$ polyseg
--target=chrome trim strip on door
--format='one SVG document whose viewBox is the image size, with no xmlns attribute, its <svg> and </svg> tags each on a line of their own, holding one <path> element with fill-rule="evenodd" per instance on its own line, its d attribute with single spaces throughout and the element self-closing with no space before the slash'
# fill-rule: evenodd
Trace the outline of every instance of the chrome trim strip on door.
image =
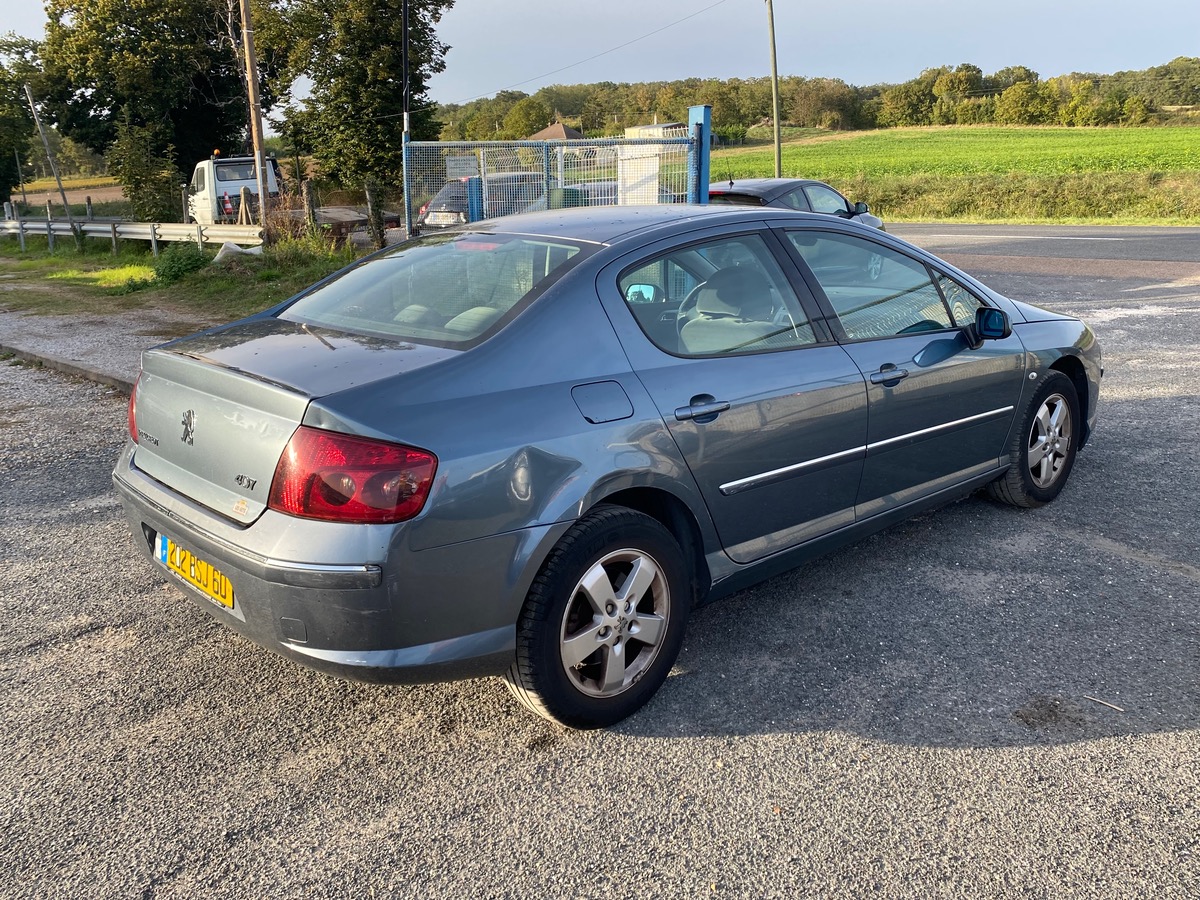
<svg viewBox="0 0 1200 900">
<path fill-rule="evenodd" d="M 1006 407 L 997 409 L 961 419 L 872 443 L 868 444 L 866 448 L 869 451 L 892 444 L 977 422 L 986 419 L 998 417 L 1013 411 L 1015 407 L 1010 405 Z"/>
<path fill-rule="evenodd" d="M 819 466 L 840 459 L 864 454 L 867 448 L 863 446 L 825 456 L 740 479 L 720 486 L 719 490 L 724 495 L 729 496 L 778 478 L 807 468 Z"/>
<path fill-rule="evenodd" d="M 839 452 L 733 481 L 719 486 L 721 495 L 730 496 L 806 469 L 820 466 L 834 461 L 851 458 L 893 444 L 1001 416 L 1011 412 L 1016 408 L 1010 405 L 961 419 Z"/>
</svg>

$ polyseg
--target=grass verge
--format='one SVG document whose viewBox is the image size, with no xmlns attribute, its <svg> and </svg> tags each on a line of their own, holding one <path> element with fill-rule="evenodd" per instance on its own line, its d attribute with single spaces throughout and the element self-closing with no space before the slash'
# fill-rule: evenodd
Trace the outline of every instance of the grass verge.
<svg viewBox="0 0 1200 900">
<path fill-rule="evenodd" d="M 0 306 L 51 315 L 108 314 L 143 308 L 165 309 L 198 320 L 225 321 L 243 317 L 270 307 L 354 260 L 352 248 L 336 249 L 320 238 L 287 238 L 258 255 L 246 254 L 211 264 L 214 252 L 204 251 L 208 264 L 199 269 L 175 275 L 170 267 L 173 252 L 169 249 L 156 261 L 144 244 L 123 243 L 115 256 L 99 241 L 87 242 L 83 253 L 60 241 L 54 252 L 48 250 L 44 238 L 28 237 L 26 253 L 21 253 L 15 239 L 0 238 L 0 277 L 5 289 L 0 295 Z"/>
</svg>

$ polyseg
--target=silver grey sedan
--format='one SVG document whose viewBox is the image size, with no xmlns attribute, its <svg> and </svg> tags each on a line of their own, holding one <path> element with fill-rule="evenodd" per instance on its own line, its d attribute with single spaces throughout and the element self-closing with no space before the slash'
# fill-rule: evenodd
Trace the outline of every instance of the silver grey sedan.
<svg viewBox="0 0 1200 900">
<path fill-rule="evenodd" d="M 148 350 L 129 406 L 129 440 L 113 479 L 140 549 L 210 615 L 265 647 L 333 675 L 392 683 L 500 675 L 525 707 L 570 727 L 612 725 L 646 703 L 672 671 L 691 609 L 981 487 L 1008 504 L 1036 507 L 1057 497 L 1096 421 L 1101 350 L 1085 323 L 997 295 L 968 275 L 895 237 L 832 217 L 764 208 L 663 206 L 577 209 L 525 214 L 429 236 L 377 253 L 260 315 Z"/>
</svg>

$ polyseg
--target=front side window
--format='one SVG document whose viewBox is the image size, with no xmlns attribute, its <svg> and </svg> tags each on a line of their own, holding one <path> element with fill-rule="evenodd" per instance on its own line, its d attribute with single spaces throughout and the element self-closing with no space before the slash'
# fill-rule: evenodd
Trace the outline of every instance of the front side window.
<svg viewBox="0 0 1200 900">
<path fill-rule="evenodd" d="M 882 245 L 846 234 L 816 231 L 790 231 L 788 240 L 808 265 L 823 290 L 849 339 L 860 340 L 952 328 L 952 322 L 937 287 L 923 264 Z"/>
<path fill-rule="evenodd" d="M 620 291 L 645 333 L 662 350 L 680 356 L 706 356 L 750 353 L 815 344 L 814 332 L 792 289 L 769 248 L 759 235 L 740 235 L 678 249 L 625 270 L 619 280 Z"/>
<path fill-rule="evenodd" d="M 976 311 L 986 305 L 969 290 L 954 279 L 943 274 L 938 276 L 938 284 L 951 310 L 956 325 L 961 327 L 975 323 Z"/>
<path fill-rule="evenodd" d="M 586 246 L 564 241 L 498 234 L 450 233 L 420 239 L 364 261 L 330 282 L 307 293 L 281 313 L 279 318 L 336 329 L 454 347 L 468 345 L 492 334 L 588 253 Z"/>
</svg>

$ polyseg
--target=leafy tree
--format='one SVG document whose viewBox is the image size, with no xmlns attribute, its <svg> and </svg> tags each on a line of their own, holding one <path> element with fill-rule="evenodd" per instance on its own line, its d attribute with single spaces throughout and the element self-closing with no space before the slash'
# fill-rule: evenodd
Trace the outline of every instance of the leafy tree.
<svg viewBox="0 0 1200 900">
<path fill-rule="evenodd" d="M 117 124 L 117 138 L 111 146 L 107 156 L 109 168 L 121 183 L 138 220 L 150 222 L 172 221 L 182 217 L 177 192 L 182 178 L 174 163 L 175 152 L 169 143 L 164 146 L 161 134 L 152 126 L 135 125 L 126 120 Z"/>
<path fill-rule="evenodd" d="M 17 151 L 27 155 L 28 140 L 34 129 L 34 123 L 22 85 L 36 72 L 36 43 L 10 33 L 0 37 L 0 201 L 9 201 L 13 188 L 20 184 L 21 179 L 17 166 Z"/>
<path fill-rule="evenodd" d="M 984 82 L 982 71 L 978 67 L 968 63 L 962 63 L 952 71 L 946 71 L 937 77 L 932 86 L 932 92 L 936 99 L 955 104 L 959 103 L 971 96 L 982 94 Z"/>
<path fill-rule="evenodd" d="M 933 117 L 934 96 L 932 90 L 933 81 L 919 78 L 894 87 L 884 92 L 882 96 L 878 120 L 881 126 L 910 126 L 931 124 Z"/>
<path fill-rule="evenodd" d="M 1015 84 L 1025 82 L 1036 84 L 1041 80 L 1037 72 L 1024 66 L 1009 66 L 1001 69 L 984 80 L 984 86 L 989 90 L 1000 93 Z"/>
<path fill-rule="evenodd" d="M 101 154 L 117 139 L 120 126 L 148 128 L 161 154 L 171 144 L 187 162 L 208 156 L 214 147 L 240 147 L 248 125 L 248 110 L 237 37 L 240 32 L 235 0 L 156 0 L 152 3 L 123 0 L 45 0 L 48 19 L 42 53 L 44 72 L 38 82 L 39 94 L 62 133 Z M 273 98 L 266 82 L 273 68 L 267 54 L 261 74 L 264 104 L 269 106 Z"/>
<path fill-rule="evenodd" d="M 860 100 L 857 92 L 842 80 L 823 78 L 802 80 L 786 92 L 787 100 L 784 106 L 791 121 L 800 126 L 840 129 L 852 127 L 857 123 Z"/>
<path fill-rule="evenodd" d="M 1149 120 L 1149 107 L 1145 100 L 1138 96 L 1132 96 L 1125 101 L 1122 108 L 1122 123 L 1129 125 L 1143 125 Z"/>
<path fill-rule="evenodd" d="M 261 43 L 286 59 L 285 74 L 288 79 L 306 75 L 312 82 L 311 96 L 304 102 L 314 154 L 325 171 L 345 184 L 361 184 L 368 176 L 388 185 L 399 182 L 402 172 L 404 84 L 403 57 L 403 0 L 356 0 L 352 3 L 326 0 L 270 0 L 271 6 L 264 18 Z M 409 0 L 409 56 L 410 136 L 416 140 L 435 140 L 440 130 L 433 105 L 427 100 L 427 79 L 445 68 L 444 57 L 448 47 L 436 38 L 435 27 L 454 0 Z"/>
<path fill-rule="evenodd" d="M 502 129 L 505 136 L 515 140 L 522 140 L 539 131 L 551 124 L 551 111 L 542 101 L 532 97 L 526 97 L 516 102 L 504 117 Z"/>
<path fill-rule="evenodd" d="M 995 114 L 995 122 L 1002 124 L 1022 124 L 1026 125 L 1049 124 L 1054 122 L 1057 114 L 1057 95 L 1052 85 L 1027 82 L 1018 82 L 1006 89 L 996 101 Z"/>
</svg>

